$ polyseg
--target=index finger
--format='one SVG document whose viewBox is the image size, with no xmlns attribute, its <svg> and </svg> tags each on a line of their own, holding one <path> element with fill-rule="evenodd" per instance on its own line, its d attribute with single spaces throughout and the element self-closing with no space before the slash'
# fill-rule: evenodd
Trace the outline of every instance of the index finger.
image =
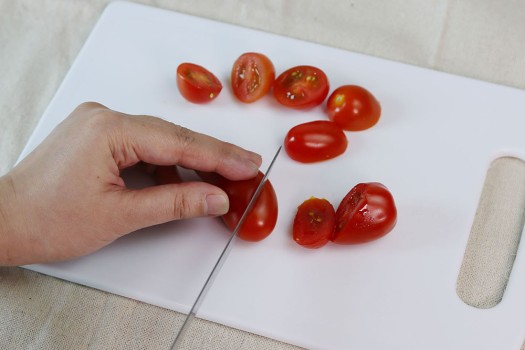
<svg viewBox="0 0 525 350">
<path fill-rule="evenodd" d="M 262 162 L 261 156 L 256 153 L 246 150 L 240 147 L 204 134 L 199 133 L 156 117 L 148 116 L 139 116 L 131 117 L 120 113 L 125 132 L 117 132 L 110 146 L 114 155 L 118 154 L 122 155 L 122 159 L 115 159 L 119 165 L 128 166 L 137 162 L 142 161 L 157 165 L 178 165 L 195 170 L 219 173 L 223 176 L 232 180 L 240 180 L 255 177 Z"/>
</svg>

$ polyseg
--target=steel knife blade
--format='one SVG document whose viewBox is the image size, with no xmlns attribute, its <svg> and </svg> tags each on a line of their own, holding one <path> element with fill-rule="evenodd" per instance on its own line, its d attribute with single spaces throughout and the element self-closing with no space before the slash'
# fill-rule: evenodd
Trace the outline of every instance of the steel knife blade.
<svg viewBox="0 0 525 350">
<path fill-rule="evenodd" d="M 261 181 L 249 202 L 238 223 L 221 253 L 217 261 L 211 271 L 199 293 L 189 313 L 188 313 L 182 326 L 178 332 L 176 337 L 170 349 L 173 350 L 178 349 L 182 342 L 184 335 L 195 317 L 197 312 L 205 298 L 215 279 L 219 273 L 233 245 L 235 239 L 246 218 L 248 213 L 256 201 L 265 183 L 282 148 L 282 144 L 277 150 Z"/>
</svg>

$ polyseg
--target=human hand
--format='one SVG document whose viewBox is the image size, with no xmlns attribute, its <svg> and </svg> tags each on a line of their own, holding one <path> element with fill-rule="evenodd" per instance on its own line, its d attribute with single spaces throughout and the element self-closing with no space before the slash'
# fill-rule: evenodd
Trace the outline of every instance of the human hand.
<svg viewBox="0 0 525 350">
<path fill-rule="evenodd" d="M 150 116 L 131 116 L 110 110 L 96 103 L 84 103 L 78 107 L 30 154 L 0 180 L 0 265 L 16 265 L 63 260 L 88 254 L 112 242 L 123 235 L 141 228 L 174 220 L 200 216 L 223 215 L 229 210 L 228 196 L 220 189 L 204 182 L 193 182 L 155 186 L 134 190 L 127 188 L 120 174 L 122 170 L 143 161 L 154 165 L 178 165 L 195 170 L 218 173 L 232 180 L 248 179 L 255 176 L 261 163 L 261 156 L 236 146 Z"/>
</svg>

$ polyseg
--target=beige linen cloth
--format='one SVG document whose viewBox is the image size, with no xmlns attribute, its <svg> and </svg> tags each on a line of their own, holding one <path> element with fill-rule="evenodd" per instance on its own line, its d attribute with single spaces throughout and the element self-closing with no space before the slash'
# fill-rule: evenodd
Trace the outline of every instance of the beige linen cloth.
<svg viewBox="0 0 525 350">
<path fill-rule="evenodd" d="M 525 1 L 464 0 L 390 0 L 322 0 L 227 0 L 219 2 L 211 0 L 178 1 L 160 0 L 143 0 L 142 3 L 303 39 L 389 59 L 525 89 Z M 0 268 L 0 349 L 168 349 L 183 319 L 181 314 L 46 276 L 19 268 Z M 104 8 L 109 0 L 0 0 L 0 176 L 12 167 L 36 124 Z M 517 159 L 503 159 L 494 163 L 490 169 L 464 262 L 458 280 L 458 293 L 466 303 L 481 308 L 493 307 L 501 298 L 523 226 L 525 194 L 525 165 Z M 296 347 L 199 319 L 189 332 L 183 345 L 185 349 L 296 349 Z"/>
</svg>

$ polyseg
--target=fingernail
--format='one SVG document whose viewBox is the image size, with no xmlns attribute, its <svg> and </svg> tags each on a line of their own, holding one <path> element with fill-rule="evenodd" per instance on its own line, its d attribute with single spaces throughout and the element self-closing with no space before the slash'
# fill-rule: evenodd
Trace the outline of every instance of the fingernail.
<svg viewBox="0 0 525 350">
<path fill-rule="evenodd" d="M 256 153 L 252 152 L 251 153 L 251 158 L 252 162 L 256 165 L 257 169 L 259 168 L 262 163 L 262 156 Z"/>
<path fill-rule="evenodd" d="M 207 215 L 214 216 L 218 216 L 223 215 L 227 213 L 229 209 L 229 202 L 227 197 L 223 195 L 209 195 L 206 197 L 207 211 Z"/>
<path fill-rule="evenodd" d="M 259 165 L 257 163 L 250 161 L 245 164 L 250 168 L 250 169 L 253 174 L 257 174 L 259 170 Z"/>
<path fill-rule="evenodd" d="M 254 175 L 256 175 L 258 171 L 259 167 L 255 162 L 250 159 L 232 159 L 232 166 L 245 176 Z"/>
</svg>

